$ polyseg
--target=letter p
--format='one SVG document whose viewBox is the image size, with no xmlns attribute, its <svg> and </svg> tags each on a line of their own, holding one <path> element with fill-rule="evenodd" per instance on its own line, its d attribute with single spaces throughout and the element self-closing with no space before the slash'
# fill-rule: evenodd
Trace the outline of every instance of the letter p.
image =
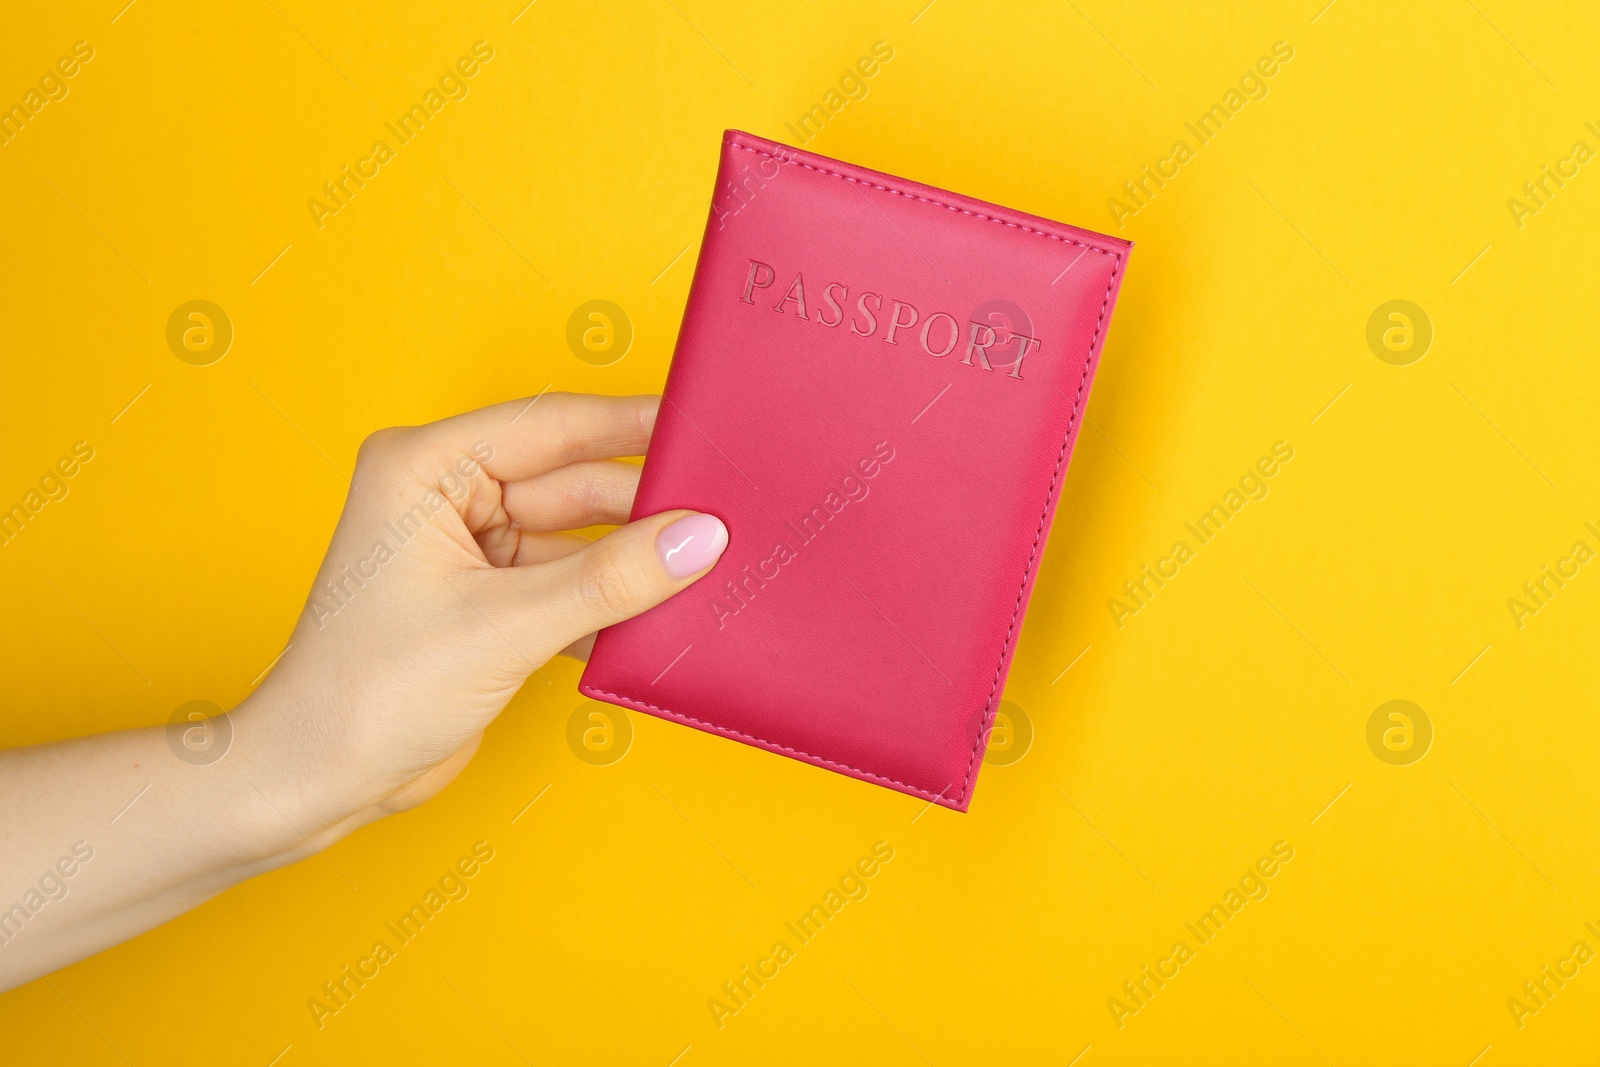
<svg viewBox="0 0 1600 1067">
<path fill-rule="evenodd" d="M 775 279 L 775 272 L 770 265 L 752 259 L 742 300 L 744 302 L 753 304 L 752 294 L 755 289 L 769 287 Z"/>
</svg>

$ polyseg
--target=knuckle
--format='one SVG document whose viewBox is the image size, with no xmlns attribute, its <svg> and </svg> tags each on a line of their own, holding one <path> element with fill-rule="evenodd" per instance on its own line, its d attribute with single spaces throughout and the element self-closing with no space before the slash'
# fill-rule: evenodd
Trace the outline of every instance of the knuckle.
<svg viewBox="0 0 1600 1067">
<path fill-rule="evenodd" d="M 561 463 L 568 464 L 581 457 L 584 452 L 584 443 L 581 435 L 576 428 L 575 412 L 572 394 L 562 393 L 552 397 L 557 402 L 552 405 L 552 416 L 555 433 L 557 455 Z"/>
<path fill-rule="evenodd" d="M 381 462 L 397 454 L 407 434 L 407 429 L 399 427 L 389 427 L 374 431 L 365 437 L 358 448 L 357 463 L 369 465 Z"/>
<path fill-rule="evenodd" d="M 637 568 L 631 565 L 614 550 L 602 549 L 594 553 L 594 557 L 584 569 L 580 585 L 580 596 L 590 607 L 606 614 L 625 617 L 638 613 L 646 605 L 644 584 Z"/>
<path fill-rule="evenodd" d="M 591 497 L 590 488 L 583 477 L 569 477 L 560 484 L 559 494 L 550 501 L 549 506 L 551 513 L 578 525 L 583 525 L 591 511 Z"/>
<path fill-rule="evenodd" d="M 611 483 L 603 475 L 583 479 L 572 491 L 570 502 L 573 506 L 573 510 L 585 523 L 609 522 L 617 507 L 618 495 Z"/>
</svg>

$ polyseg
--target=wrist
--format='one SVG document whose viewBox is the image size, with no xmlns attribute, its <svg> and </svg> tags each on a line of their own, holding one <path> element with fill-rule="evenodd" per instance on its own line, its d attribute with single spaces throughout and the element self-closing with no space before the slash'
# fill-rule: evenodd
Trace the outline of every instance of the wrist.
<svg viewBox="0 0 1600 1067">
<path fill-rule="evenodd" d="M 353 788 L 352 776 L 340 764 L 328 739 L 315 737 L 280 687 L 263 687 L 229 712 L 233 730 L 232 746 L 222 762 L 230 763 L 227 785 L 237 840 L 248 843 L 245 850 L 261 871 L 287 865 L 327 849 L 376 816 Z"/>
</svg>

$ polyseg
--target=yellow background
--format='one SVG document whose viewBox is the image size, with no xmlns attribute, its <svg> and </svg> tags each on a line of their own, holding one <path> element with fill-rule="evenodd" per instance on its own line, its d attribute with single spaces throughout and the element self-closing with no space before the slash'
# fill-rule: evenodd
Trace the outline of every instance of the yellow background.
<svg viewBox="0 0 1600 1067">
<path fill-rule="evenodd" d="M 1520 1030 L 1505 1003 L 1600 923 L 1595 653 L 1600 567 L 1591 563 L 1519 630 L 1505 602 L 1597 525 L 1595 324 L 1600 163 L 1590 163 L 1519 229 L 1505 203 L 1600 120 L 1594 7 L 1481 0 L 1213 5 L 855 0 L 778 6 L 702 0 L 391 5 L 252 0 L 237 5 L 108 0 L 10 11 L 0 43 L 0 102 L 13 103 L 80 38 L 97 54 L 0 156 L 4 224 L 0 500 L 9 507 L 78 439 L 97 456 L 0 556 L 7 745 L 163 721 L 186 700 L 236 704 L 282 647 L 337 515 L 364 434 L 551 388 L 616 393 L 659 389 L 668 366 L 725 126 L 780 138 L 880 39 L 896 54 L 810 144 L 814 150 L 1137 241 L 1008 690 L 1037 735 L 1020 762 L 985 769 L 969 816 L 640 715 L 626 757 L 598 768 L 565 743 L 579 667 L 558 661 L 511 703 L 467 773 L 438 800 L 229 893 L 174 923 L 0 999 L 7 1060 L 48 1063 L 669 1062 L 1116 1063 L 1558 1063 L 1593 1054 L 1600 971 L 1592 962 Z M 319 231 L 305 204 L 479 39 L 496 55 L 428 128 Z M 306 1004 L 480 839 L 496 854 L 456 902 L 319 1031 Z M 1106 604 L 1279 439 L 1296 449 L 1271 486 L 1120 630 Z M 706 1004 L 880 839 L 896 858 L 721 1030 Z M 1280 39 L 1295 58 L 1119 232 L 1106 202 L 1157 158 Z M 1295 858 L 1121 1030 L 1106 1005 L 1281 839 Z M 224 307 L 237 332 L 231 352 L 207 368 L 181 363 L 164 341 L 172 309 L 198 297 Z M 566 317 L 591 298 L 625 307 L 637 334 L 625 359 L 596 368 L 567 350 Z M 1432 750 L 1411 766 L 1386 765 L 1367 747 L 1367 718 L 1389 699 L 1413 700 L 1433 723 Z M 1367 347 L 1367 318 L 1391 298 L 1422 306 L 1436 335 L 1420 362 L 1391 367 Z"/>
</svg>

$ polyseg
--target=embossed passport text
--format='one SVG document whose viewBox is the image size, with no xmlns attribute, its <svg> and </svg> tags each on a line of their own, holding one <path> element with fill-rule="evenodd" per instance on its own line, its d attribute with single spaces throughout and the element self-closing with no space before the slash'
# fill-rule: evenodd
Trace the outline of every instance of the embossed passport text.
<svg viewBox="0 0 1600 1067">
<path fill-rule="evenodd" d="M 718 515 L 729 529 L 730 543 L 710 575 L 664 604 L 600 634 L 580 686 L 583 693 L 963 810 L 967 810 L 1131 246 L 1126 242 L 730 131 L 724 139 L 713 205 L 633 514 L 685 508 Z"/>
</svg>

